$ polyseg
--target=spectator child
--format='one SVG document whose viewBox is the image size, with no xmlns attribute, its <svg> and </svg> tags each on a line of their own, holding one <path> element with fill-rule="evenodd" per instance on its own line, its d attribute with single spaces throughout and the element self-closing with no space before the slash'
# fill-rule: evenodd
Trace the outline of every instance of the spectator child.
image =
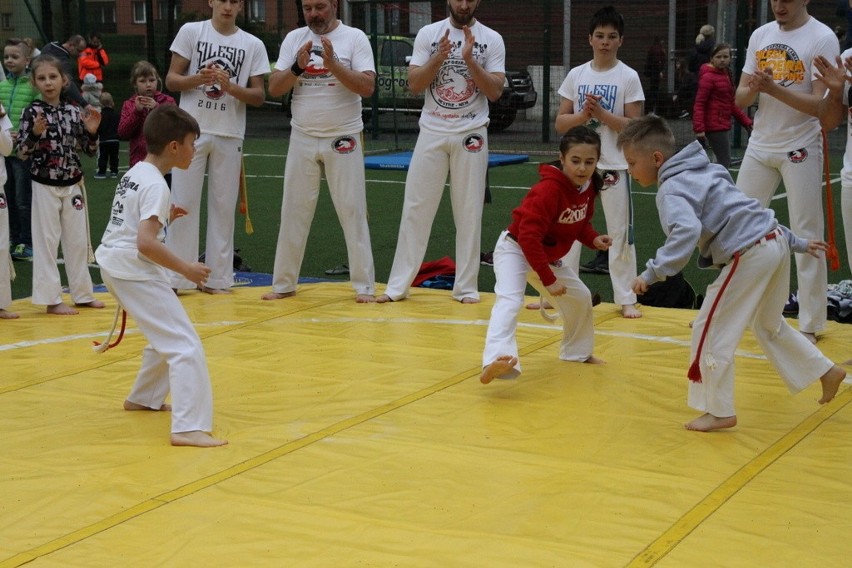
<svg viewBox="0 0 852 568">
<path fill-rule="evenodd" d="M 2 188 L 6 180 L 6 169 L 4 161 L 0 161 L 0 319 L 15 319 L 19 317 L 17 313 L 7 310 L 12 301 L 11 290 L 11 263 L 9 259 L 9 230 L 7 200 Z M 0 105 L 0 154 L 7 156 L 12 152 L 13 144 L 11 132 L 12 123 L 1 103 Z"/>
<path fill-rule="evenodd" d="M 88 73 L 83 79 L 83 84 L 81 88 L 82 97 L 86 102 L 88 104 L 99 110 L 101 107 L 100 97 L 103 92 L 103 84 L 96 79 L 95 75 Z"/>
<path fill-rule="evenodd" d="M 89 108 L 82 109 L 61 99 L 61 93 L 71 79 L 62 71 L 62 63 L 55 57 L 44 54 L 32 62 L 32 79 L 42 98 L 34 101 L 25 109 L 21 119 L 17 139 L 18 156 L 22 159 L 31 158 L 31 173 L 33 189 L 32 211 L 34 232 L 33 237 L 33 304 L 47 306 L 47 314 L 74 315 L 78 311 L 63 302 L 59 270 L 56 260 L 61 239 L 66 274 L 74 304 L 84 307 L 101 308 L 105 305 L 94 297 L 92 280 L 88 268 L 90 251 L 87 210 L 79 152 L 94 156 L 97 148 L 100 113 Z"/>
<path fill-rule="evenodd" d="M 101 121 L 98 128 L 99 144 L 98 169 L 94 179 L 105 179 L 107 175 L 106 169 L 109 165 L 109 176 L 113 178 L 118 177 L 118 168 L 120 143 L 118 133 L 119 116 L 114 107 L 114 101 L 111 93 L 105 92 L 100 96 L 101 112 Z"/>
<path fill-rule="evenodd" d="M 175 99 L 161 92 L 160 87 L 162 82 L 155 67 L 147 61 L 136 62 L 131 70 L 130 83 L 136 93 L 123 103 L 118 128 L 118 134 L 121 139 L 129 140 L 129 155 L 131 167 L 145 158 L 147 151 L 146 143 L 143 133 L 143 125 L 148 114 L 160 104 L 176 104 Z"/>
</svg>

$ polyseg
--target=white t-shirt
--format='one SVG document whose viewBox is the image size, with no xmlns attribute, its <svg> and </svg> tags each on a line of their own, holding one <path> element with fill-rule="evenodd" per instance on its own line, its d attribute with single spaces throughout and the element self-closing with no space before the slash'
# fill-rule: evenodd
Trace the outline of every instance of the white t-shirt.
<svg viewBox="0 0 852 568">
<path fill-rule="evenodd" d="M 230 35 L 222 35 L 215 30 L 210 20 L 183 24 L 169 49 L 189 61 L 188 74 L 192 75 L 209 66 L 227 70 L 233 83 L 246 87 L 250 77 L 265 75 L 269 70 L 266 50 L 260 39 L 240 29 Z M 193 116 L 198 122 L 202 133 L 242 139 L 245 131 L 246 111 L 245 103 L 226 93 L 216 85 L 204 85 L 181 93 L 179 106 Z"/>
<path fill-rule="evenodd" d="M 580 112 L 584 103 L 586 94 L 601 95 L 600 103 L 602 107 L 616 116 L 623 117 L 625 104 L 645 100 L 640 79 L 637 72 L 619 60 L 614 67 L 603 72 L 595 71 L 589 62 L 571 69 L 558 90 L 560 96 L 573 102 L 575 113 Z M 622 151 L 617 148 L 617 132 L 595 119 L 591 119 L 586 125 L 597 131 L 601 138 L 601 156 L 597 167 L 602 170 L 627 170 L 627 164 Z"/>
<path fill-rule="evenodd" d="M 450 55 L 444 62 L 427 90 L 419 124 L 423 128 L 436 132 L 449 134 L 462 133 L 488 124 L 488 100 L 475 84 L 467 66 L 462 58 L 462 50 L 465 40 L 463 30 L 453 27 L 448 18 L 424 27 L 417 33 L 410 66 L 424 66 L 437 50 L 438 43 L 449 28 L 449 39 L 453 45 Z M 505 73 L 505 47 L 500 34 L 477 21 L 470 28 L 475 40 L 473 57 L 488 73 Z"/>
<path fill-rule="evenodd" d="M 837 38 L 831 29 L 811 16 L 803 26 L 791 31 L 783 31 L 775 21 L 767 23 L 753 32 L 749 40 L 743 72 L 753 75 L 758 69 L 772 68 L 775 82 L 785 88 L 804 93 L 811 93 L 814 76 L 813 59 L 820 54 L 833 63 L 839 51 Z M 759 98 L 758 108 L 754 122 L 754 128 L 748 143 L 758 150 L 774 152 L 792 151 L 814 143 L 820 135 L 821 129 L 817 118 L 798 111 L 773 97 L 761 94 Z"/>
<path fill-rule="evenodd" d="M 312 44 L 309 63 L 303 74 L 298 77 L 294 86 L 291 104 L 292 117 L 291 128 L 311 136 L 324 137 L 355 133 L 363 131 L 361 96 L 347 88 L 323 66 L 321 36 L 314 33 L 307 26 L 289 32 L 281 45 L 279 57 L 274 69 L 288 71 L 296 60 L 298 50 L 310 40 Z M 336 28 L 325 36 L 332 43 L 335 59 L 344 66 L 356 72 L 376 72 L 370 43 L 364 31 L 340 23 Z"/>
<path fill-rule="evenodd" d="M 138 250 L 137 241 L 140 222 L 155 216 L 162 226 L 156 238 L 162 242 L 165 238 L 165 227 L 168 222 L 170 207 L 170 190 L 163 176 L 155 166 L 148 162 L 142 161 L 134 165 L 121 179 L 116 189 L 109 220 L 95 256 L 100 267 L 113 277 L 122 279 L 139 281 L 154 280 L 168 282 L 168 276 L 165 268 L 145 258 Z"/>
</svg>

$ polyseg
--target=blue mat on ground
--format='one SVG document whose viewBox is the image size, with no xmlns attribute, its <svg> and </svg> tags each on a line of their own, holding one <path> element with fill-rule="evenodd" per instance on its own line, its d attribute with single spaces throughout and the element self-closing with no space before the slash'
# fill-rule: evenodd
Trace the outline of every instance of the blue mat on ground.
<svg viewBox="0 0 852 568">
<path fill-rule="evenodd" d="M 408 170 L 413 152 L 409 151 L 395 153 L 369 156 L 365 157 L 365 168 L 370 169 L 393 170 Z M 493 167 L 522 163 L 529 161 L 529 156 L 524 154 L 509 154 L 489 153 L 488 166 Z"/>
</svg>

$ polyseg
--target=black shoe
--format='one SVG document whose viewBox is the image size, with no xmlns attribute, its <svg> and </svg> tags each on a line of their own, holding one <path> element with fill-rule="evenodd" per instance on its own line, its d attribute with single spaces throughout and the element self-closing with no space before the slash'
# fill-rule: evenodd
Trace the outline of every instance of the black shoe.
<svg viewBox="0 0 852 568">
<path fill-rule="evenodd" d="M 494 263 L 493 256 L 493 251 L 489 252 L 481 253 L 480 257 L 481 265 L 489 266 L 493 267 Z"/>
<path fill-rule="evenodd" d="M 605 251 L 598 251 L 598 254 L 590 261 L 580 266 L 580 273 L 609 274 L 608 263 L 608 253 Z"/>
</svg>

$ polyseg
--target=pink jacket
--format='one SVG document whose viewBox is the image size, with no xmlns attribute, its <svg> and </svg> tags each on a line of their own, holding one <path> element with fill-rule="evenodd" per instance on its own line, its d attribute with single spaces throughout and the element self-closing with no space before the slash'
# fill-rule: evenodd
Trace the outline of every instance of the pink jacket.
<svg viewBox="0 0 852 568">
<path fill-rule="evenodd" d="M 129 99 L 125 101 L 121 110 L 118 132 L 121 139 L 130 141 L 129 150 L 130 163 L 131 167 L 140 161 L 144 160 L 147 154 L 147 146 L 143 134 L 142 127 L 149 110 L 138 111 L 135 106 L 136 94 Z M 172 97 L 158 91 L 152 97 L 160 104 L 176 104 Z"/>
<path fill-rule="evenodd" d="M 699 70 L 698 84 L 693 109 L 693 129 L 694 133 L 727 131 L 731 129 L 731 116 L 746 128 L 751 128 L 752 120 L 739 108 L 735 104 L 735 93 L 733 83 L 727 69 L 718 69 L 709 64 L 704 64 Z"/>
</svg>

